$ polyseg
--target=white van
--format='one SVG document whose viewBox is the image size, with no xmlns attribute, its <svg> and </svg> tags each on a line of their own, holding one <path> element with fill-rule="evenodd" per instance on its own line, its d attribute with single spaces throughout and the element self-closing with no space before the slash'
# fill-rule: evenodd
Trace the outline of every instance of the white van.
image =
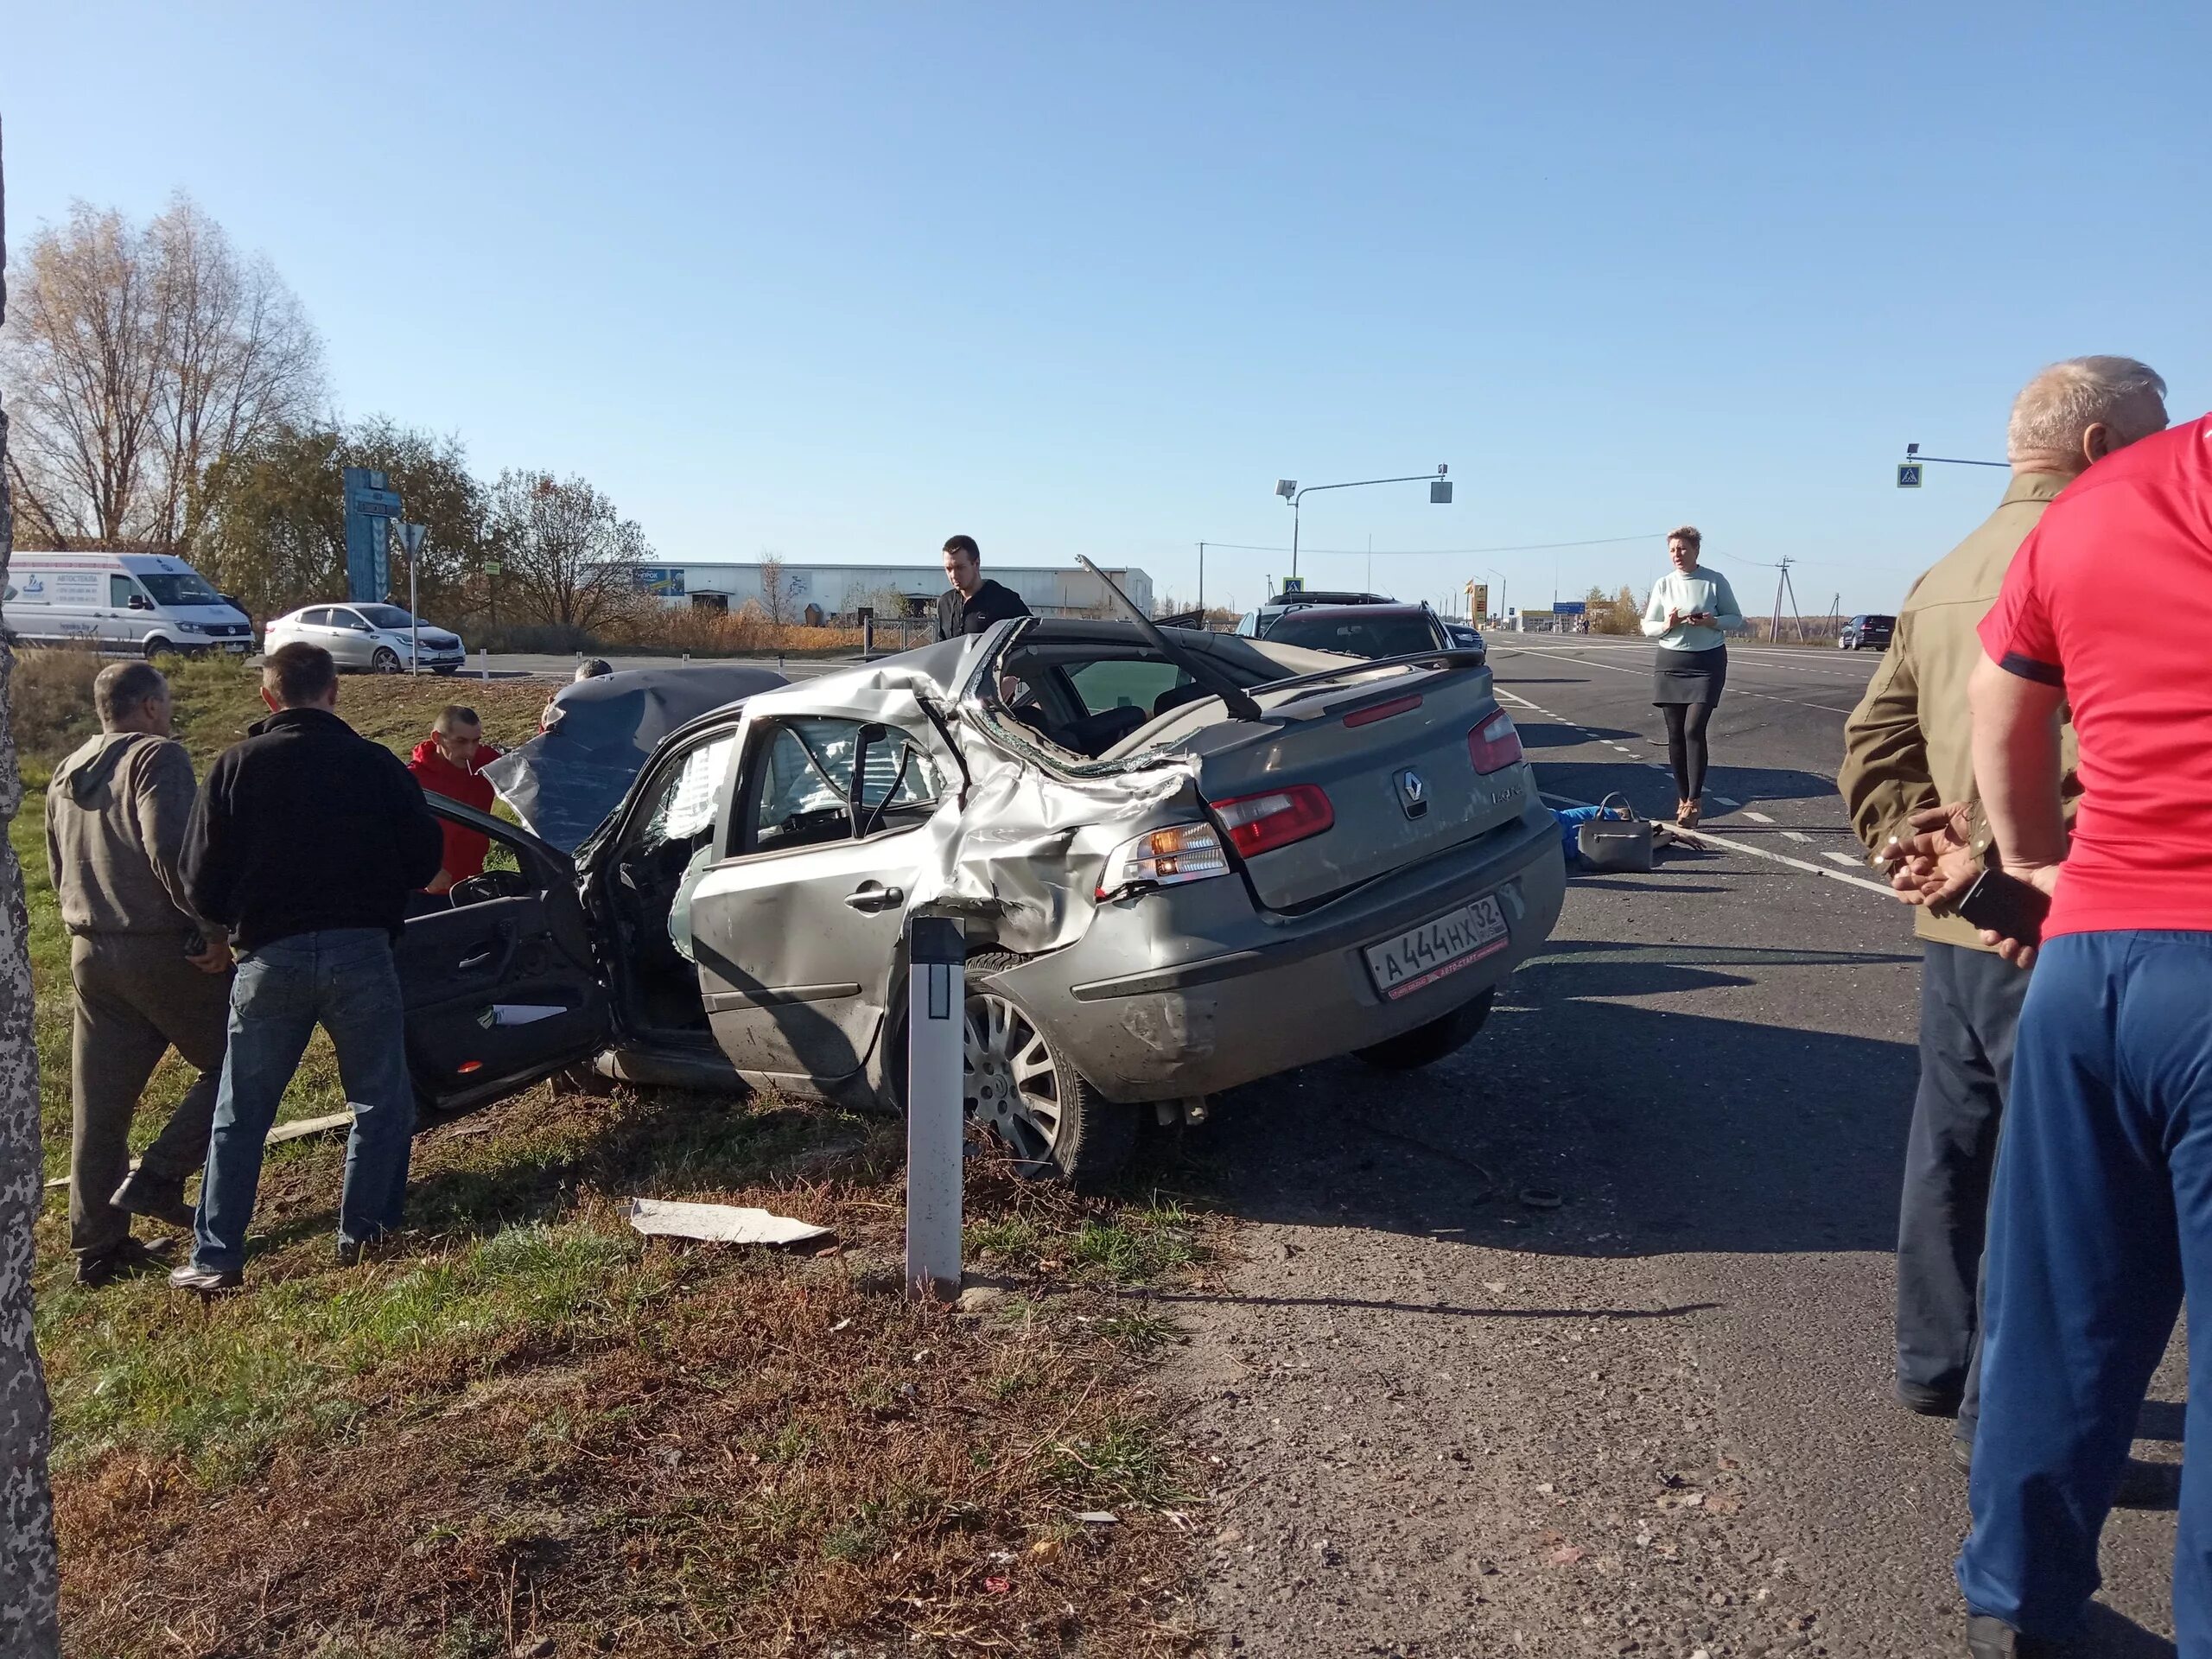
<svg viewBox="0 0 2212 1659">
<path fill-rule="evenodd" d="M 223 599 L 188 563 L 165 555 L 100 552 L 17 550 L 10 558 L 4 594 L 0 594 L 0 623 L 11 639 L 30 645 L 91 645 L 104 654 L 149 657 L 166 652 L 249 653 L 253 648 L 252 626 L 246 614 Z"/>
</svg>

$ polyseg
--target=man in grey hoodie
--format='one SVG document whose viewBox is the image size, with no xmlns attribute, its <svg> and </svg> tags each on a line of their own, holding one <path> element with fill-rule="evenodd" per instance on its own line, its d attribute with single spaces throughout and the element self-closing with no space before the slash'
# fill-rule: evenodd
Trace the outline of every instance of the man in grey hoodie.
<svg viewBox="0 0 2212 1659">
<path fill-rule="evenodd" d="M 189 757 L 170 734 L 170 696 L 165 677 L 146 663 L 113 664 L 99 673 L 93 691 L 102 730 L 57 767 L 48 790 L 46 824 L 49 868 L 70 943 L 75 1004 L 72 1049 L 73 1108 L 70 1225 L 79 1282 L 94 1286 L 162 1265 L 167 1245 L 150 1247 L 130 1235 L 134 1213 L 189 1230 L 194 1221 L 183 1186 L 206 1158 L 226 1042 L 232 957 L 223 930 L 206 925 L 191 910 L 179 863 L 197 791 Z M 132 1173 L 127 1141 L 140 1095 L 169 1046 L 200 1072 Z"/>
</svg>

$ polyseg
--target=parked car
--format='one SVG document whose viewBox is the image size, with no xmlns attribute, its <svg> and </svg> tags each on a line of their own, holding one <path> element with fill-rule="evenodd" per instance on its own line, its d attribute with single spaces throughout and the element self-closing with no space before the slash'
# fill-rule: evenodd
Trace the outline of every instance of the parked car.
<svg viewBox="0 0 2212 1659">
<path fill-rule="evenodd" d="M 1869 648 L 1885 650 L 1890 645 L 1896 618 L 1890 615 L 1861 614 L 1852 617 L 1843 626 L 1838 642 L 1839 649 L 1850 651 Z"/>
<path fill-rule="evenodd" d="M 1266 637 L 1274 622 L 1291 611 L 1312 606 L 1389 605 L 1398 602 L 1389 596 L 1359 592 L 1301 589 L 1273 596 L 1256 609 L 1242 616 L 1236 632 L 1249 638 Z"/>
<path fill-rule="evenodd" d="M 1405 656 L 1427 650 L 1461 648 L 1446 625 L 1426 604 L 1395 604 L 1350 607 L 1311 607 L 1288 612 L 1274 622 L 1262 638 L 1284 644 L 1370 658 Z M 1487 656 L 1478 633 L 1472 649 Z"/>
<path fill-rule="evenodd" d="M 416 620 L 401 607 L 382 603 L 349 603 L 307 607 L 270 621 L 264 630 L 264 650 L 270 652 L 294 642 L 306 642 L 328 650 L 340 669 L 387 673 L 404 672 L 412 660 Z M 441 674 L 453 674 L 465 664 L 466 649 L 458 635 L 423 622 L 420 624 L 421 666 Z"/>
<path fill-rule="evenodd" d="M 905 918 L 918 912 L 957 916 L 967 934 L 968 1114 L 996 1132 L 1030 1173 L 1093 1180 L 1127 1157 L 1141 1110 L 1170 1116 L 1215 1091 L 1348 1052 L 1389 1069 L 1423 1065 L 1454 1051 L 1482 1027 L 1496 986 L 1545 940 L 1560 912 L 1565 877 L 1558 834 L 1483 664 L 1465 652 L 1426 649 L 1408 661 L 1356 661 L 1286 645 L 1127 623 L 1027 619 L 730 703 L 670 732 L 640 762 L 628 793 L 571 859 L 537 835 L 434 797 L 431 808 L 510 849 L 514 866 L 457 885 L 454 908 L 409 920 L 398 952 L 412 1073 L 430 1107 L 460 1110 L 580 1060 L 632 1081 L 728 1089 L 744 1084 L 895 1107 L 904 1089 Z"/>
<path fill-rule="evenodd" d="M 1443 625 L 1452 644 L 1461 648 L 1477 650 L 1484 652 L 1486 658 L 1486 642 L 1479 628 L 1469 623 L 1446 620 Z"/>
<path fill-rule="evenodd" d="M 250 652 L 253 628 L 247 614 L 214 590 L 189 563 L 168 556 L 98 551 L 45 551 L 24 550 L 11 554 L 2 609 L 10 638 L 35 645 L 90 646 L 105 654 L 152 657 L 166 653 Z"/>
</svg>

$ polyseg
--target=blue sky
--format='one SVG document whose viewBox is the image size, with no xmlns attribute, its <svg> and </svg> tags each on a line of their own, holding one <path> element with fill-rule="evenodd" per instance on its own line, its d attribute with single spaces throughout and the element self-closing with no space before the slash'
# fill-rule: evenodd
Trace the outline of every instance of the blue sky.
<svg viewBox="0 0 2212 1659">
<path fill-rule="evenodd" d="M 16 7 L 0 67 L 13 237 L 81 198 L 146 215 L 181 188 L 283 271 L 324 334 L 340 407 L 460 434 L 483 474 L 512 465 L 584 473 L 639 519 L 664 556 L 914 561 L 964 529 L 1001 563 L 1132 562 L 1187 600 L 1199 541 L 1284 546 L 1291 525 L 1273 480 L 1313 483 L 1452 468 L 1457 504 L 1433 508 L 1415 485 L 1311 497 L 1306 547 L 1454 550 L 1643 535 L 1694 520 L 1751 608 L 1770 600 L 1777 556 L 1792 554 L 1806 607 L 1884 608 L 1995 499 L 1999 474 L 1938 467 L 1918 494 L 1893 488 L 1900 450 L 1999 457 L 2010 396 L 2040 363 L 2090 350 L 2142 355 L 2168 375 L 2177 416 L 2202 412 L 2212 228 L 2212 9 L 2052 7 L 967 5 L 716 7 L 112 5 Z M 1376 585 L 1430 599 L 1498 568 L 1512 602 L 1649 579 L 1663 563 L 1657 538 L 1618 546 L 1376 558 Z M 1207 597 L 1254 603 L 1287 555 L 1210 551 Z M 1309 580 L 1363 581 L 1363 560 L 1321 553 L 1303 562 Z"/>
</svg>

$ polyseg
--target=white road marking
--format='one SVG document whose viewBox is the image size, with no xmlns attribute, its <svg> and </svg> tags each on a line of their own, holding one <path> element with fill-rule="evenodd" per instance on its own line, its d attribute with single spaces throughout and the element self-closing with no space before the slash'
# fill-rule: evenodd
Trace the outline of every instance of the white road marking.
<svg viewBox="0 0 2212 1659">
<path fill-rule="evenodd" d="M 1713 835 L 1701 827 L 1689 834 L 1700 841 L 1784 866 L 1791 869 L 1866 890 L 1894 902 L 1897 896 L 1891 888 L 1866 879 Z M 1572 807 L 1594 804 L 1540 791 L 1540 798 L 1553 804 Z"/>
<path fill-rule="evenodd" d="M 1782 832 L 1786 838 L 1806 844 L 1810 844 L 1813 839 L 1810 836 L 1796 830 L 1786 830 Z"/>
<path fill-rule="evenodd" d="M 1639 674 L 1649 671 L 1599 662 L 1554 650 L 1549 651 L 1523 646 L 1512 647 L 1522 654 L 1540 656 L 1627 674 Z M 1724 694 L 1784 703 L 1849 716 L 1850 709 L 1746 690 L 1738 686 Z"/>
<path fill-rule="evenodd" d="M 1864 868 L 1860 860 L 1850 855 L 1830 850 L 1823 854 L 1827 858 L 1846 868 L 1856 870 Z"/>
<path fill-rule="evenodd" d="M 1755 810 L 1746 810 L 1744 816 L 1757 823 L 1771 825 L 1776 823 L 1775 819 L 1766 815 Z"/>
<path fill-rule="evenodd" d="M 1730 798 L 1716 795 L 1712 798 L 1715 804 L 1732 810 L 1740 808 L 1741 803 Z"/>
</svg>

